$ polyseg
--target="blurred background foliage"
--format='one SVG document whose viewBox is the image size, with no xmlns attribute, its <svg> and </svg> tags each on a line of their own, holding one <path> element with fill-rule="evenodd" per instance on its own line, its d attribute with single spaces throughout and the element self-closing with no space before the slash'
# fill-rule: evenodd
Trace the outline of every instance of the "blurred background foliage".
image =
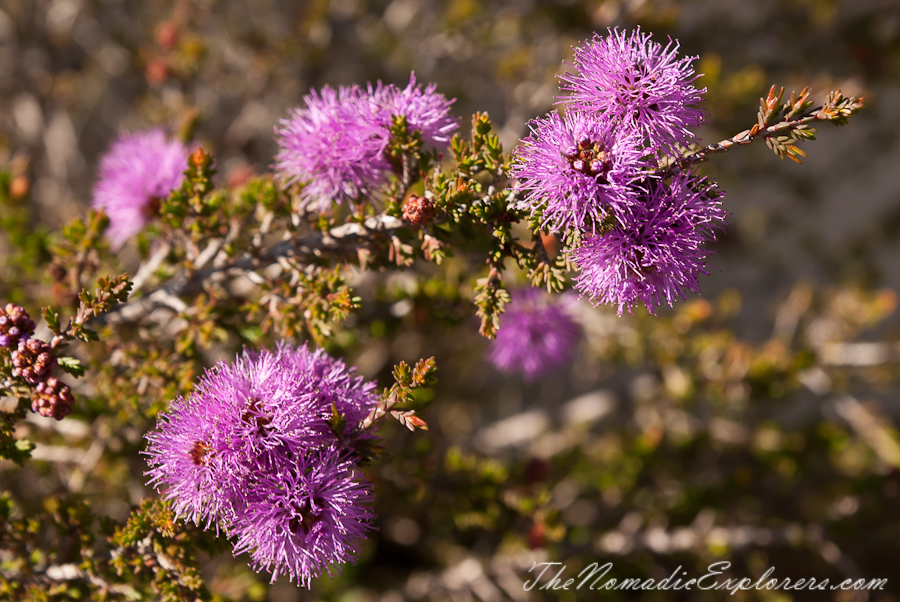
<svg viewBox="0 0 900 602">
<path fill-rule="evenodd" d="M 533 561 L 561 560 L 574 572 L 594 561 L 613 561 L 613 577 L 668 577 L 679 565 L 698 577 L 712 561 L 732 560 L 732 576 L 760 576 L 772 565 L 779 577 L 889 578 L 888 588 L 868 599 L 900 600 L 900 472 L 897 296 L 900 267 L 900 3 L 895 0 L 581 0 L 479 2 L 475 0 L 214 0 L 135 2 L 128 0 L 1 0 L 0 13 L 0 299 L 23 304 L 33 317 L 62 294 L 46 273 L 63 224 L 87 211 L 98 158 L 119 131 L 159 125 L 197 140 L 217 158 L 219 184 L 236 186 L 267 170 L 275 150 L 271 128 L 312 87 L 382 80 L 404 85 L 411 70 L 451 98 L 464 127 L 475 110 L 488 110 L 507 150 L 527 131 L 526 121 L 551 109 L 570 46 L 609 26 L 640 27 L 681 41 L 683 53 L 697 55 L 710 118 L 699 134 L 706 144 L 752 125 L 758 100 L 773 83 L 795 89 L 810 85 L 819 100 L 833 87 L 867 97 L 869 107 L 847 128 L 822 130 L 803 166 L 776 161 L 763 146 L 739 149 L 702 166 L 725 188 L 732 223 L 721 237 L 704 292 L 655 317 L 576 305 L 586 335 L 572 364 L 532 384 L 498 373 L 482 360 L 486 342 L 477 335 L 468 278 L 481 264 L 463 255 L 403 272 L 357 273 L 347 283 L 363 300 L 328 343 L 366 376 L 387 384 L 393 363 L 436 354 L 441 384 L 418 394 L 430 432 L 408 433 L 396 423 L 383 426 L 388 452 L 367 471 L 377 487 L 379 527 L 359 564 L 305 592 L 282 580 L 271 586 L 227 553 L 201 552 L 201 570 L 212 595 L 235 599 L 372 601 L 573 599 L 600 593 L 523 591 Z M 16 429 L 38 445 L 26 466 L 0 464 L 0 485 L 17 504 L 9 516 L 23 518 L 83 499 L 94 516 L 122 523 L 151 491 L 143 483 L 142 435 L 171 398 L 188 390 L 203 367 L 246 344 L 270 341 L 258 327 L 219 328 L 211 321 L 185 341 L 134 342 L 125 352 L 94 345 L 79 352 L 107 366 L 73 384 L 79 401 L 74 415 L 59 423 L 31 416 Z M 752 592 L 735 599 L 824 599 L 820 593 Z M 127 247 L 117 258 L 133 273 L 141 257 Z M 70 546 L 57 549 L 53 562 L 78 562 Z M 51 545 L 57 532 L 34 531 L 29 541 Z M 0 572 L 17 573 L 8 548 L 3 548 Z M 676 599 L 721 599 L 722 593 L 688 592 Z M 102 542 L 110 527 L 84 528 Z M 674 594 L 646 593 L 640 599 L 669 599 Z"/>
</svg>

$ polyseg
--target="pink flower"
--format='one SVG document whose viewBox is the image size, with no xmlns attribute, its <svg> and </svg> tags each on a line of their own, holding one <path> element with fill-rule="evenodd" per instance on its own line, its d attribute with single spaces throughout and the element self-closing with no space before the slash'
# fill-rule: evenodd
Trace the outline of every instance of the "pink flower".
<svg viewBox="0 0 900 602">
<path fill-rule="evenodd" d="M 512 292 L 512 298 L 500 320 L 500 329 L 492 342 L 488 356 L 493 365 L 504 372 L 521 372 L 529 382 L 570 360 L 582 329 L 565 311 L 565 301 L 550 296 L 537 288 Z"/>
<path fill-rule="evenodd" d="M 92 207 L 104 209 L 110 220 L 109 232 L 114 250 L 119 248 L 130 238 L 139 232 L 156 213 L 160 199 L 167 198 L 171 192 L 181 186 L 184 171 L 186 170 L 189 152 L 187 146 L 176 140 L 168 140 L 160 128 L 144 132 L 121 134 L 101 160 L 98 180 L 94 189 Z"/>
</svg>

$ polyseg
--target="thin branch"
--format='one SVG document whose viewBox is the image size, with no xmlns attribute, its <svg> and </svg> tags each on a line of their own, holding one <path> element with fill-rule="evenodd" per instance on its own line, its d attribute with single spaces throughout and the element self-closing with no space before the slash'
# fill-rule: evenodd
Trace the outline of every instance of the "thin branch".
<svg viewBox="0 0 900 602">
<path fill-rule="evenodd" d="M 306 236 L 281 241 L 257 255 L 245 253 L 229 262 L 190 272 L 182 271 L 165 284 L 151 291 L 143 298 L 118 306 L 98 320 L 114 322 L 139 320 L 159 306 L 167 306 L 183 312 L 187 307 L 178 297 L 200 291 L 206 281 L 221 281 L 231 274 L 244 274 L 248 271 L 263 269 L 278 262 L 282 258 L 304 258 L 337 256 L 351 252 L 354 243 L 370 240 L 383 234 L 390 234 L 395 230 L 409 226 L 398 218 L 383 214 L 366 219 L 364 223 L 349 223 L 333 228 L 327 232 L 315 232 Z"/>
<path fill-rule="evenodd" d="M 402 202 L 409 190 L 414 180 L 413 166 L 412 161 L 408 154 L 403 153 L 402 158 L 402 173 L 397 198 L 398 202 Z"/>
<path fill-rule="evenodd" d="M 542 262 L 547 266 L 553 265 L 544 245 L 541 231 L 533 234 L 534 245 L 537 250 Z"/>
<path fill-rule="evenodd" d="M 764 139 L 788 133 L 803 125 L 821 120 L 820 113 L 824 107 L 818 107 L 809 114 L 796 120 L 784 121 L 762 129 L 756 123 L 752 128 L 741 132 L 732 137 L 709 145 L 697 151 L 686 155 L 658 172 L 662 176 L 674 175 L 696 163 L 708 160 L 711 155 L 726 152 L 735 146 L 750 144 L 758 139 Z"/>
<path fill-rule="evenodd" d="M 131 293 L 132 295 L 141 289 L 150 277 L 154 274 L 171 250 L 171 245 L 166 241 L 164 241 L 150 259 L 140 267 L 132 282 L 132 288 Z"/>
</svg>

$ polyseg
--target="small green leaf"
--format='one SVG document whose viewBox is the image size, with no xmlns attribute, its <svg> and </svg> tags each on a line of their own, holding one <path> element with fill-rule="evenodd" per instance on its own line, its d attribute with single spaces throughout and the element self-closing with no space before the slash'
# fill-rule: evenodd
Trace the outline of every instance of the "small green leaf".
<svg viewBox="0 0 900 602">
<path fill-rule="evenodd" d="M 59 367 L 76 378 L 84 375 L 85 370 L 78 359 L 69 357 L 58 357 L 57 360 Z"/>
<path fill-rule="evenodd" d="M 402 387 L 409 387 L 411 383 L 412 372 L 407 363 L 402 361 L 394 367 L 393 374 L 395 381 Z"/>
</svg>

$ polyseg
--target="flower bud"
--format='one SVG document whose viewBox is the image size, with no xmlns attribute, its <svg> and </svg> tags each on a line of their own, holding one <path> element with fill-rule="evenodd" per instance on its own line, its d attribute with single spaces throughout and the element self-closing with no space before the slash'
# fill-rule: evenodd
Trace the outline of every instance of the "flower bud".
<svg viewBox="0 0 900 602">
<path fill-rule="evenodd" d="M 32 395 L 32 410 L 42 416 L 60 420 L 71 413 L 74 402 L 70 387 L 53 376 L 45 381 L 38 383 Z"/>
<path fill-rule="evenodd" d="M 434 217 L 435 211 L 434 205 L 428 198 L 412 195 L 404 206 L 403 215 L 404 220 L 416 226 L 424 225 Z"/>
<path fill-rule="evenodd" d="M 50 345 L 38 339 L 30 338 L 26 340 L 20 340 L 16 351 L 12 352 L 13 375 L 21 378 L 31 384 L 39 383 L 47 377 L 56 363 L 56 358 L 52 355 Z"/>
<path fill-rule="evenodd" d="M 4 307 L 0 307 L 0 347 L 4 347 L 10 349 L 16 349 L 19 345 L 20 341 L 27 339 L 33 334 L 35 328 L 35 324 L 30 318 L 27 312 L 21 307 L 10 303 Z"/>
</svg>

